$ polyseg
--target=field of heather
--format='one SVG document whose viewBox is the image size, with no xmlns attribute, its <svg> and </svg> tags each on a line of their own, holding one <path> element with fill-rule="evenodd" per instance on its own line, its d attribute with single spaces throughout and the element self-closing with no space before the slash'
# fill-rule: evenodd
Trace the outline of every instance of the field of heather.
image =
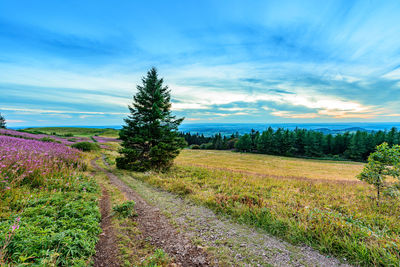
<svg viewBox="0 0 400 267">
<path fill-rule="evenodd" d="M 99 188 L 95 182 L 83 174 L 86 167 L 81 152 L 62 143 L 37 140 L 30 135 L 22 134 L 21 138 L 5 135 L 0 135 L 0 259 L 0 265 L 21 265 L 54 266 L 60 265 L 67 266 L 77 265 L 82 266 L 90 264 L 100 230 L 99 225 L 100 215 L 97 203 Z"/>
</svg>

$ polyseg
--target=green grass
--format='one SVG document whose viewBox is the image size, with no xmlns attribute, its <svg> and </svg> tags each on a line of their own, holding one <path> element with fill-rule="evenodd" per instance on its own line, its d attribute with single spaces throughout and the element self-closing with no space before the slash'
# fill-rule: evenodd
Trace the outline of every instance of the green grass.
<svg viewBox="0 0 400 267">
<path fill-rule="evenodd" d="M 285 178 L 286 177 L 296 177 L 300 179 L 307 178 L 307 179 L 330 180 L 353 181 L 358 181 L 356 175 L 360 173 L 364 165 L 363 163 L 321 160 L 277 156 L 260 154 L 242 153 L 227 151 L 205 150 L 186 150 L 182 151 L 175 161 L 176 164 L 182 166 L 194 166 L 212 169 L 218 169 L 237 172 L 247 174 L 265 175 Z"/>
<path fill-rule="evenodd" d="M 5 212 L 0 221 L 0 247 L 8 243 L 3 253 L 5 262 L 15 265 L 22 265 L 27 264 L 35 266 L 48 266 L 52 265 L 67 266 L 86 266 L 91 264 L 91 260 L 100 230 L 99 225 L 100 215 L 97 203 L 99 192 L 97 183 L 81 175 L 74 184 L 52 190 L 41 189 L 33 190 L 22 187 L 13 191 L 12 200 L 8 196 L 9 209 L 13 215 L 9 216 L 9 211 Z M 16 223 L 16 218 L 20 218 L 19 227 L 12 234 L 10 240 L 6 241 L 11 225 Z"/>
<path fill-rule="evenodd" d="M 259 227 L 274 235 L 294 243 L 305 243 L 324 253 L 347 259 L 353 263 L 365 266 L 381 265 L 388 266 L 400 266 L 400 201 L 386 196 L 378 209 L 373 198 L 375 194 L 372 187 L 355 179 L 350 175 L 360 169 L 362 164 L 330 162 L 259 155 L 245 155 L 236 153 L 212 151 L 210 154 L 203 151 L 185 151 L 176 159 L 177 166 L 167 173 L 146 173 L 124 172 L 135 178 L 169 191 L 173 192 L 207 206 L 218 212 L 232 216 L 237 221 Z M 113 157 L 110 152 L 107 157 Z"/>
<path fill-rule="evenodd" d="M 85 152 L 96 151 L 100 149 L 99 145 L 97 143 L 85 142 L 79 142 L 72 145 L 70 146 L 72 147 L 80 150 Z"/>
<path fill-rule="evenodd" d="M 32 128 L 28 128 L 24 129 L 24 131 L 33 132 L 41 132 L 45 134 L 52 134 L 56 133 L 57 135 L 66 136 L 70 135 L 84 137 L 90 137 L 94 135 L 96 135 L 106 137 L 118 137 L 119 131 L 119 130 L 108 128 L 105 129 L 91 128 L 69 127 L 36 127 Z"/>
</svg>

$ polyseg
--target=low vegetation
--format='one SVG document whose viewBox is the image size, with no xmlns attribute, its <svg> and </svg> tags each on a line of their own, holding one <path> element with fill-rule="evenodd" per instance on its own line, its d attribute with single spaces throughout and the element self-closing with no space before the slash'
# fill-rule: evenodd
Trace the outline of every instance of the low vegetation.
<svg viewBox="0 0 400 267">
<path fill-rule="evenodd" d="M 81 266 L 89 265 L 91 260 L 100 230 L 99 226 L 100 216 L 97 204 L 99 189 L 96 183 L 81 173 L 86 167 L 82 160 L 82 156 L 79 151 L 57 143 L 24 139 L 6 136 L 0 136 L 0 196 L 0 265 L 27 265 L 48 266 L 55 265 L 70 266 L 74 265 Z"/>
<path fill-rule="evenodd" d="M 357 181 L 356 176 L 362 171 L 364 164 L 360 163 L 343 161 L 313 160 L 297 158 L 277 156 L 248 153 L 239 153 L 228 151 L 202 150 L 195 151 L 186 149 L 181 152 L 181 155 L 176 158 L 175 163 L 180 166 L 193 166 L 231 171 L 236 172 L 240 172 L 244 174 L 252 174 L 272 176 L 286 178 L 292 177 L 313 179 L 318 180 L 336 180 Z"/>
<path fill-rule="evenodd" d="M 33 128 L 27 128 L 23 130 L 26 132 L 31 132 L 36 134 L 39 133 L 51 135 L 57 135 L 67 137 L 77 136 L 78 137 L 89 137 L 93 136 L 112 137 L 118 137 L 118 130 L 109 128 L 102 129 L 96 128 L 90 128 L 70 127 L 37 127 Z"/>
<path fill-rule="evenodd" d="M 400 239 L 400 203 L 397 199 L 386 196 L 382 198 L 380 207 L 375 206 L 374 190 L 368 185 L 357 180 L 355 176 L 362 168 L 362 164 L 343 163 L 298 159 L 291 159 L 275 157 L 275 162 L 289 160 L 290 164 L 296 163 L 304 169 L 315 168 L 307 173 L 303 171 L 302 176 L 295 175 L 285 176 L 267 175 L 271 172 L 285 172 L 278 166 L 263 167 L 254 165 L 251 172 L 236 171 L 234 166 L 229 169 L 219 165 L 218 155 L 222 162 L 231 161 L 232 166 L 236 165 L 232 159 L 243 155 L 263 158 L 266 165 L 274 156 L 231 153 L 230 160 L 227 152 L 211 151 L 210 156 L 204 151 L 187 150 L 177 158 L 178 165 L 168 173 L 138 173 L 130 172 L 132 176 L 153 185 L 189 198 L 197 202 L 212 208 L 218 212 L 229 215 L 241 222 L 254 225 L 293 243 L 305 243 L 327 254 L 332 254 L 362 265 L 398 265 L 400 261 L 399 249 Z M 185 163 L 191 161 L 185 157 L 194 157 L 193 153 L 200 153 L 202 168 Z M 332 178 L 326 173 L 321 175 L 326 179 L 316 179 L 313 175 L 318 173 L 316 167 L 330 170 Z M 339 177 L 335 169 L 349 176 L 343 178 Z M 249 167 L 252 161 L 247 161 Z M 354 174 L 351 179 L 350 173 Z"/>
<path fill-rule="evenodd" d="M 131 217 L 136 216 L 136 212 L 135 214 L 134 209 L 135 202 L 133 201 L 126 201 L 122 203 L 114 206 L 113 209 L 114 214 L 118 216 L 123 218 L 127 218 Z"/>
<path fill-rule="evenodd" d="M 78 149 L 85 152 L 96 151 L 100 149 L 99 145 L 97 143 L 85 142 L 79 142 L 74 144 L 70 146 L 77 149 Z"/>
</svg>

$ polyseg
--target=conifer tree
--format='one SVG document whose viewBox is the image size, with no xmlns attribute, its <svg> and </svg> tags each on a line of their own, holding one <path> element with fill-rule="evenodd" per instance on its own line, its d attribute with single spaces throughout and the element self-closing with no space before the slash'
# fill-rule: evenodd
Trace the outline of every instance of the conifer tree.
<svg viewBox="0 0 400 267">
<path fill-rule="evenodd" d="M 6 122 L 5 119 L 1 114 L 0 112 L 0 128 L 4 128 L 5 130 L 6 126 Z"/>
<path fill-rule="evenodd" d="M 172 164 L 173 160 L 179 153 L 180 149 L 184 147 L 185 143 L 183 138 L 179 137 L 178 127 L 184 118 L 178 119 L 171 114 L 170 91 L 167 86 L 163 86 L 163 78 L 159 79 L 157 71 L 154 67 L 147 72 L 147 76 L 142 78 L 142 85 L 137 86 L 138 92 L 133 98 L 133 104 L 129 106 L 130 114 L 125 120 L 126 125 L 124 125 L 120 132 L 120 138 L 122 141 L 121 157 L 117 158 L 116 162 L 118 168 L 140 171 L 144 171 L 152 169 L 157 170 L 167 170 Z"/>
<path fill-rule="evenodd" d="M 249 134 L 245 134 L 239 138 L 235 145 L 235 147 L 238 151 L 247 152 L 251 152 L 252 146 L 252 140 Z"/>
<path fill-rule="evenodd" d="M 267 154 L 271 154 L 273 151 L 273 136 L 274 132 L 272 128 L 270 127 L 266 130 L 268 131 L 263 131 L 258 140 L 257 147 L 258 152 Z"/>
</svg>

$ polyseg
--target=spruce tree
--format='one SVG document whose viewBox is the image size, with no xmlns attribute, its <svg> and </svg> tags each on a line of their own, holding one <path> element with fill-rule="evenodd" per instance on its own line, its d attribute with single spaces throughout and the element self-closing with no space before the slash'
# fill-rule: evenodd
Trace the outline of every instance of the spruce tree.
<svg viewBox="0 0 400 267">
<path fill-rule="evenodd" d="M 5 129 L 6 127 L 6 120 L 5 119 L 1 114 L 0 112 L 0 128 L 1 128 Z"/>
<path fill-rule="evenodd" d="M 235 144 L 235 148 L 239 151 L 244 152 L 251 152 L 252 145 L 252 141 L 250 135 L 248 134 L 243 134 L 245 135 L 241 136 Z"/>
<path fill-rule="evenodd" d="M 178 127 L 184 118 L 177 119 L 171 114 L 170 91 L 167 86 L 163 86 L 163 78 L 159 79 L 157 71 L 154 67 L 147 72 L 147 76 L 142 78 L 142 85 L 137 86 L 138 93 L 133 97 L 133 103 L 129 107 L 130 115 L 124 120 L 126 124 L 120 131 L 120 138 L 122 141 L 121 157 L 117 158 L 116 163 L 118 168 L 139 171 L 156 170 L 160 171 L 167 170 L 172 164 L 174 159 L 185 145 L 184 139 L 179 136 Z"/>
</svg>

